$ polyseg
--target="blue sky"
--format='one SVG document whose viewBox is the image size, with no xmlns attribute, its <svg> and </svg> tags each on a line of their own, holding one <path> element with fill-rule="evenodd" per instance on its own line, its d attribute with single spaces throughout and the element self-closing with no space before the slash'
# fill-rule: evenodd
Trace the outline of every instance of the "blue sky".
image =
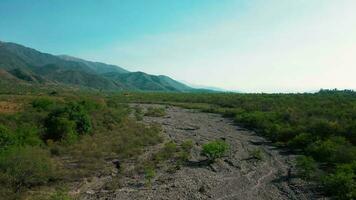
<svg viewBox="0 0 356 200">
<path fill-rule="evenodd" d="M 81 0 L 74 1 L 62 0 L 54 1 L 48 0 L 0 0 L 0 40 L 15 42 L 54 54 L 67 54 L 90 60 L 100 61 L 119 65 L 133 71 L 143 71 L 154 74 L 165 74 L 179 80 L 198 85 L 205 85 L 250 92 L 293 92 L 312 91 L 321 88 L 345 88 L 356 89 L 356 1 L 352 0 L 202 0 Z"/>
</svg>

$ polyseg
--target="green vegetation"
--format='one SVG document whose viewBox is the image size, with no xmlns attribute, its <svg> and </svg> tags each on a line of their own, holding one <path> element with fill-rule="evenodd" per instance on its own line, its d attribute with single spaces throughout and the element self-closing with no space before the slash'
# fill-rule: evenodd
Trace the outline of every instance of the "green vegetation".
<svg viewBox="0 0 356 200">
<path fill-rule="evenodd" d="M 151 187 L 152 181 L 152 180 L 156 175 L 156 173 L 154 169 L 150 167 L 149 167 L 145 169 L 145 173 L 146 185 L 150 187 Z"/>
<path fill-rule="evenodd" d="M 228 149 L 229 149 L 229 145 L 223 141 L 221 140 L 214 140 L 216 141 L 209 142 L 203 145 L 202 153 L 211 161 L 213 162 L 218 158 L 220 158 L 225 155 Z"/>
<path fill-rule="evenodd" d="M 261 150 L 259 149 L 255 149 L 251 151 L 250 150 L 250 154 L 251 158 L 259 160 L 262 160 L 263 158 L 263 154 Z"/>
<path fill-rule="evenodd" d="M 297 164 L 296 164 L 298 171 L 298 175 L 303 178 L 308 180 L 312 179 L 316 172 L 317 168 L 317 164 L 313 158 L 311 157 L 305 156 L 301 156 L 297 158 Z"/>
<path fill-rule="evenodd" d="M 134 113 L 136 120 L 141 121 L 143 120 L 143 116 L 144 114 L 143 109 L 139 106 L 135 106 L 134 109 Z"/>
<path fill-rule="evenodd" d="M 296 163 L 300 177 L 313 181 L 322 186 L 326 194 L 338 199 L 356 199 L 356 93 L 351 91 L 335 91 L 323 90 L 315 94 L 210 94 L 172 93 L 135 93 L 101 94 L 91 91 L 78 91 L 74 96 L 70 90 L 18 87 L 13 90 L 9 87 L 0 87 L 0 105 L 12 105 L 0 111 L 0 196 L 9 199 L 21 199 L 30 191 L 43 186 L 56 187 L 59 183 L 64 184 L 100 174 L 110 174 L 112 165 L 107 161 L 114 158 L 121 160 L 138 158 L 146 148 L 163 142 L 158 125 L 146 125 L 138 122 L 144 115 L 161 116 L 165 115 L 165 110 L 152 108 L 145 113 L 141 108 L 129 109 L 127 102 L 160 103 L 198 109 L 207 112 L 219 113 L 232 118 L 241 126 L 251 129 L 270 140 L 277 146 L 287 148 L 302 155 Z M 181 143 L 167 142 L 156 152 L 134 168 L 143 176 L 146 168 L 151 168 L 155 171 L 162 169 L 173 172 L 188 160 L 193 145 L 191 141 Z M 212 160 L 224 155 L 228 147 L 221 141 L 214 141 L 203 146 L 203 153 Z M 264 155 L 257 150 L 250 152 L 252 158 L 259 159 Z M 11 95 L 11 93 L 21 94 L 23 95 Z M 129 117 L 134 112 L 134 117 Z"/>
<path fill-rule="evenodd" d="M 356 162 L 354 162 L 350 164 L 346 164 L 338 165 L 337 168 L 332 172 L 334 173 L 329 174 L 324 177 L 323 177 L 321 181 L 324 186 L 327 193 L 328 194 L 334 196 L 338 199 L 355 199 L 356 195 L 356 186 L 355 182 Z"/>
<path fill-rule="evenodd" d="M 0 84 L 6 84 L 6 88 L 5 92 L 13 91 L 14 85 L 16 85 L 16 91 L 20 85 L 23 89 L 19 90 L 26 93 L 31 90 L 28 86 L 32 84 L 37 90 L 40 86 L 45 88 L 52 85 L 59 85 L 59 87 L 75 87 L 85 89 L 103 91 L 120 91 L 124 90 L 147 91 L 194 91 L 194 89 L 187 86 L 166 76 L 159 76 L 147 74 L 143 72 L 130 72 L 118 66 L 110 65 L 102 63 L 88 61 L 70 56 L 57 56 L 37 51 L 18 44 L 7 42 L 1 42 L 0 49 Z M 0 93 L 4 88 L 0 85 Z"/>
<path fill-rule="evenodd" d="M 143 149 L 162 142 L 161 128 L 156 124 L 146 125 L 138 122 L 129 116 L 132 111 L 126 104 L 122 104 L 100 96 L 72 95 L 59 95 L 54 96 L 48 96 L 37 97 L 28 95 L 20 96 L 5 95 L 0 97 L 0 101 L 5 100 L 22 107 L 16 112 L 0 112 L 0 196 L 5 199 L 72 199 L 63 191 L 51 192 L 55 187 L 99 175 L 112 173 L 113 164 L 107 160 L 118 159 L 122 162 L 127 158 L 134 159 L 143 153 Z M 36 189 L 46 186 L 49 194 L 44 196 Z"/>
<path fill-rule="evenodd" d="M 165 109 L 161 107 L 155 108 L 157 107 L 148 107 L 146 113 L 145 111 L 145 116 L 156 117 L 162 117 L 166 115 Z"/>
<path fill-rule="evenodd" d="M 298 165 L 300 168 L 300 174 L 306 178 L 311 178 L 324 187 L 326 193 L 336 198 L 345 199 L 350 199 L 355 198 L 356 185 L 355 176 L 356 172 L 351 170 L 346 172 L 339 169 L 353 164 L 356 160 L 356 93 L 352 91 L 323 90 L 314 94 L 234 94 L 230 93 L 220 94 L 195 94 L 187 93 L 178 95 L 173 93 L 131 93 L 128 96 L 118 95 L 112 98 L 118 101 L 123 102 L 161 103 L 181 106 L 187 108 L 199 109 L 206 112 L 210 112 L 219 113 L 232 118 L 241 126 L 254 130 L 261 135 L 267 138 L 279 146 L 287 147 L 290 149 L 309 157 L 308 159 L 300 160 Z M 342 191 L 346 196 L 328 189 L 337 183 L 339 185 L 347 185 Z M 315 169 L 318 173 L 310 173 Z M 315 160 L 314 164 L 311 159 Z"/>
</svg>

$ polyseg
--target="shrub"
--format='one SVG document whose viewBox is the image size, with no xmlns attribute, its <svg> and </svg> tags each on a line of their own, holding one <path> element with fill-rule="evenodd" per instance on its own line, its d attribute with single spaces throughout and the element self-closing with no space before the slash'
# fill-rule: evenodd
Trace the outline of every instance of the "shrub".
<svg viewBox="0 0 356 200">
<path fill-rule="evenodd" d="M 313 138 L 311 134 L 307 133 L 301 133 L 296 136 L 290 141 L 289 142 L 288 144 L 292 147 L 297 148 L 302 148 L 302 150 L 306 146 L 312 143 L 313 142 Z"/>
<path fill-rule="evenodd" d="M 37 108 L 35 109 L 47 111 L 51 108 L 50 107 L 54 105 L 54 103 L 51 99 L 45 98 L 40 98 L 33 100 L 31 104 L 33 108 Z"/>
<path fill-rule="evenodd" d="M 54 178 L 54 166 L 52 161 L 49 156 L 48 152 L 37 147 L 31 147 L 22 147 L 12 148 L 2 154 L 0 158 L 0 169 L 6 178 L 8 183 L 12 188 L 14 192 L 19 192 L 25 188 L 34 186 L 44 184 L 48 182 Z"/>
<path fill-rule="evenodd" d="M 335 197 L 337 199 L 355 199 L 356 197 L 356 182 L 355 178 L 356 178 L 355 174 L 356 170 L 356 162 L 355 162 L 351 164 L 344 164 L 337 167 L 334 173 L 332 173 L 326 176 L 322 179 L 322 183 L 324 187 L 325 192 L 330 195 Z"/>
<path fill-rule="evenodd" d="M 263 159 L 262 152 L 260 149 L 255 149 L 251 151 L 250 150 L 250 154 L 251 158 L 259 160 L 262 160 Z"/>
<path fill-rule="evenodd" d="M 340 162 L 351 162 L 355 160 L 356 152 L 355 147 L 353 146 L 349 143 L 343 137 L 337 136 L 338 137 L 333 137 L 324 141 L 319 140 L 312 144 L 308 146 L 306 150 L 309 154 L 313 156 L 316 160 L 326 162 Z"/>
<path fill-rule="evenodd" d="M 156 174 L 155 170 L 151 167 L 147 167 L 144 172 L 145 177 L 146 181 L 146 185 L 151 186 L 152 182 L 152 180 L 156 175 Z"/>
<path fill-rule="evenodd" d="M 156 117 L 162 117 L 166 115 L 165 109 L 163 108 L 159 108 L 149 107 L 146 112 L 145 115 L 145 116 Z"/>
<path fill-rule="evenodd" d="M 1 125 L 0 126 L 0 152 L 5 149 L 14 144 L 15 144 L 15 139 L 14 134 L 10 132 L 7 128 Z"/>
<path fill-rule="evenodd" d="M 304 156 L 299 156 L 296 161 L 296 166 L 298 171 L 298 175 L 302 177 L 303 179 L 307 179 L 308 180 L 312 178 L 313 177 L 315 172 L 317 168 L 317 164 L 316 163 L 312 157 Z"/>
<path fill-rule="evenodd" d="M 191 140 L 188 140 L 184 141 L 181 145 L 181 149 L 182 147 L 183 151 L 188 152 L 190 152 L 193 147 L 193 141 Z"/>
<path fill-rule="evenodd" d="M 64 116 L 57 116 L 57 114 L 51 114 L 46 120 L 45 122 L 46 132 L 44 136 L 45 138 L 43 139 L 47 140 L 60 141 L 71 141 L 75 140 L 77 134 L 75 129 L 76 125 L 74 121 L 69 120 L 68 117 Z"/>
<path fill-rule="evenodd" d="M 72 198 L 63 190 L 59 190 L 57 191 L 50 195 L 50 196 L 49 200 L 73 200 L 73 198 Z"/>
<path fill-rule="evenodd" d="M 89 133 L 92 127 L 91 121 L 86 111 L 82 105 L 75 103 L 70 103 L 70 104 L 66 106 L 64 112 L 67 113 L 68 113 L 69 119 L 75 121 L 76 125 L 76 129 L 79 134 L 82 134 Z"/>
<path fill-rule="evenodd" d="M 91 120 L 87 113 L 81 105 L 75 103 L 71 103 L 65 107 L 57 109 L 51 112 L 45 120 L 45 125 L 46 129 L 45 138 L 46 140 L 50 139 L 56 141 L 65 140 L 70 142 L 75 141 L 79 134 L 85 134 L 89 133 L 92 127 Z"/>
<path fill-rule="evenodd" d="M 177 146 L 173 141 L 166 143 L 162 149 L 154 156 L 154 160 L 158 162 L 163 161 L 165 160 L 174 158 L 174 156 L 178 149 L 177 150 Z"/>
<path fill-rule="evenodd" d="M 43 144 L 42 140 L 41 140 L 38 128 L 35 127 L 30 125 L 23 125 L 16 129 L 15 133 L 16 135 L 16 144 L 20 146 L 27 146 L 25 145 L 34 146 L 39 146 Z"/>
<path fill-rule="evenodd" d="M 226 153 L 229 148 L 229 145 L 223 141 L 221 140 L 217 140 L 210 142 L 203 145 L 203 147 L 202 151 L 203 155 L 207 156 L 209 160 L 214 161 L 218 158 L 222 157 Z"/>
</svg>

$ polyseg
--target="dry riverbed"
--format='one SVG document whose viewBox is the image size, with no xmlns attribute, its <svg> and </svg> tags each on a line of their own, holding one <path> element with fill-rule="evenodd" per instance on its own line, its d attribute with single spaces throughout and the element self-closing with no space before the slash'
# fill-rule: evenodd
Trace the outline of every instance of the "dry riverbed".
<svg viewBox="0 0 356 200">
<path fill-rule="evenodd" d="M 295 172 L 293 165 L 295 156 L 273 146 L 267 141 L 253 132 L 236 126 L 232 121 L 217 114 L 205 113 L 194 110 L 190 110 L 172 106 L 142 104 L 138 106 L 145 108 L 154 106 L 165 107 L 167 115 L 163 117 L 144 117 L 143 122 L 148 123 L 159 123 L 162 127 L 167 140 L 171 140 L 179 144 L 187 140 L 192 140 L 194 144 L 189 163 L 173 173 L 169 173 L 162 170 L 158 172 L 150 187 L 145 186 L 141 177 L 122 177 L 120 188 L 110 189 L 104 188 L 114 177 L 103 177 L 91 186 L 87 184 L 86 192 L 81 199 L 115 199 L 119 200 L 138 199 L 206 199 L 225 200 L 240 199 L 244 200 L 251 199 L 319 199 L 304 182 L 294 176 Z M 227 155 L 212 165 L 198 165 L 199 161 L 206 159 L 200 153 L 203 144 L 216 139 L 223 139 L 231 146 Z M 254 151 L 260 151 L 263 159 L 257 159 L 252 155 Z"/>
</svg>

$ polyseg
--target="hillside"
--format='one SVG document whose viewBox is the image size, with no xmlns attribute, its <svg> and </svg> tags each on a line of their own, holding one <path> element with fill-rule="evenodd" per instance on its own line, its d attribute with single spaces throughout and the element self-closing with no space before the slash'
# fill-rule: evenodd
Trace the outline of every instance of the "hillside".
<svg viewBox="0 0 356 200">
<path fill-rule="evenodd" d="M 134 72 L 132 73 L 108 73 L 104 74 L 105 77 L 115 82 L 119 82 L 123 84 L 125 84 L 130 88 L 135 90 L 158 91 L 187 91 L 192 90 L 191 88 L 170 78 L 166 76 L 156 76 L 147 74 L 143 72 Z"/>
<path fill-rule="evenodd" d="M 0 68 L 2 72 L 0 76 L 5 78 L 4 82 L 10 83 L 16 81 L 16 83 L 43 84 L 50 84 L 67 85 L 71 86 L 112 91 L 132 90 L 143 91 L 173 91 L 178 92 L 189 91 L 193 91 L 193 89 L 166 76 L 157 76 L 148 74 L 141 72 L 130 72 L 119 66 L 96 62 L 89 61 L 65 55 L 57 56 L 40 52 L 34 49 L 23 46 L 18 44 L 6 42 L 0 42 Z"/>
</svg>

